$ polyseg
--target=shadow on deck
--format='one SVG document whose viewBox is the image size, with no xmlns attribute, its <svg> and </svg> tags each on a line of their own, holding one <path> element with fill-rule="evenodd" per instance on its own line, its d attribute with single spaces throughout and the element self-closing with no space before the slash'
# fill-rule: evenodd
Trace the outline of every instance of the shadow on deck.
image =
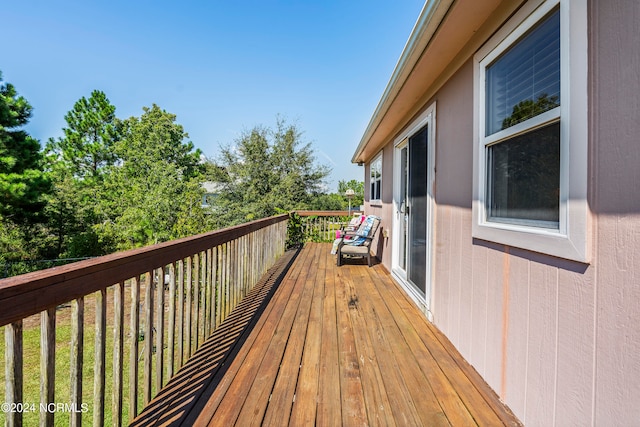
<svg viewBox="0 0 640 427">
<path fill-rule="evenodd" d="M 367 266 L 353 263 L 336 268 L 329 244 L 310 243 L 298 253 L 286 253 L 253 290 L 134 421 L 135 426 L 168 425 L 327 425 L 519 425 L 518 421 L 448 341 L 418 310 L 381 265 Z"/>
</svg>

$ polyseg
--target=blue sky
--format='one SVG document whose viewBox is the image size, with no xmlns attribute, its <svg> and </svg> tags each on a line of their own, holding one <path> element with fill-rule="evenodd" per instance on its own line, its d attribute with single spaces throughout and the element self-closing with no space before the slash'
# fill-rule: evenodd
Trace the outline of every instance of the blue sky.
<svg viewBox="0 0 640 427">
<path fill-rule="evenodd" d="M 155 104 L 174 114 L 189 134 L 190 140 L 210 158 L 216 158 L 220 146 L 229 145 L 244 131 L 256 125 L 274 126 L 278 114 L 304 131 L 304 139 L 313 145 L 318 161 L 334 169 L 328 181 L 329 190 L 336 191 L 338 180 L 363 179 L 363 169 L 349 162 L 387 83 L 423 5 L 423 0 L 381 1 L 340 0 L 308 1 L 277 0 L 255 1 L 152 1 L 148 0 L 72 1 L 7 1 L 1 8 L 0 39 L 3 45 L 0 66 L 4 81 L 12 83 L 35 109 L 27 131 L 43 143 L 50 137 L 61 137 L 65 115 L 77 100 L 97 89 L 105 92 L 120 118 L 142 115 L 142 106 Z"/>
</svg>

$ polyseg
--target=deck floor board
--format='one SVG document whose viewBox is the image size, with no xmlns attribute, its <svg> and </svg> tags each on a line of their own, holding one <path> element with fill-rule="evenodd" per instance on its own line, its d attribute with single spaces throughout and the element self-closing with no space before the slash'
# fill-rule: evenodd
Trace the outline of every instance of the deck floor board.
<svg viewBox="0 0 640 427">
<path fill-rule="evenodd" d="M 224 426 L 269 425 L 318 425 L 322 426 L 405 425 L 445 426 L 476 425 L 519 425 L 518 421 L 441 333 L 429 322 L 380 264 L 369 267 L 365 263 L 349 262 L 337 268 L 328 244 L 308 243 L 302 250 L 269 301 L 233 358 L 208 393 L 200 393 L 192 406 L 199 412 L 189 415 L 187 423 L 173 417 L 172 425 Z M 180 393 L 175 386 L 172 393 Z"/>
</svg>

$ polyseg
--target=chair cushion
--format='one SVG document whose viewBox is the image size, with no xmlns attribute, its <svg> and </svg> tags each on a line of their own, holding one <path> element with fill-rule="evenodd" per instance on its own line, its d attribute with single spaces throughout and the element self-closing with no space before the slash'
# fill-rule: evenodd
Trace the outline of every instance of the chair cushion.
<svg viewBox="0 0 640 427">
<path fill-rule="evenodd" d="M 369 251 L 369 247 L 367 246 L 359 246 L 345 245 L 341 247 L 340 251 L 342 254 L 353 255 L 358 255 L 365 256 L 367 255 Z"/>
</svg>

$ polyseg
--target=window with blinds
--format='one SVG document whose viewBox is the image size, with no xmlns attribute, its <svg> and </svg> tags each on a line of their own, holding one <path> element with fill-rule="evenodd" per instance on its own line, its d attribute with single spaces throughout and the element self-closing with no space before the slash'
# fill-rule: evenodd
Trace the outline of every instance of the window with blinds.
<svg viewBox="0 0 640 427">
<path fill-rule="evenodd" d="M 558 9 L 524 35 L 512 46 L 486 68 L 486 117 L 485 137 L 522 122 L 560 105 L 560 19 Z"/>
<path fill-rule="evenodd" d="M 486 64 L 485 72 L 485 111 L 486 183 L 486 217 L 487 221 L 554 229 L 559 229 L 560 150 L 560 105 L 560 22 L 559 9 L 555 8 Z"/>
<path fill-rule="evenodd" d="M 587 160 L 588 156 L 588 10 L 589 0 L 525 0 L 514 14 L 504 22 L 474 55 L 474 192 L 472 233 L 475 238 L 583 262 L 588 259 L 588 225 L 589 208 L 585 196 L 588 186 Z"/>
</svg>

